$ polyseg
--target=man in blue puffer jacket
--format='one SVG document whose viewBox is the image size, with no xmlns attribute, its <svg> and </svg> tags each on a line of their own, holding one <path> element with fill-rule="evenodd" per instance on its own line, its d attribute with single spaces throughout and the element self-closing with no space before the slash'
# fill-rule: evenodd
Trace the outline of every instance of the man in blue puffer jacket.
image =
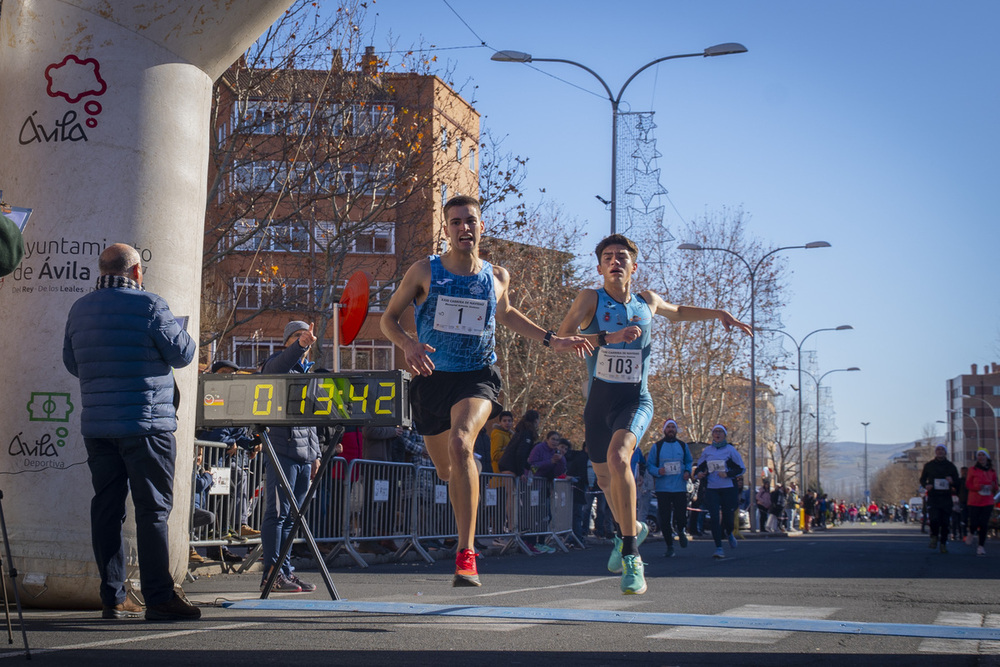
<svg viewBox="0 0 1000 667">
<path fill-rule="evenodd" d="M 69 373 L 79 378 L 82 398 L 81 430 L 86 446 L 95 494 L 91 507 L 92 541 L 101 581 L 102 618 L 117 619 L 137 617 L 142 608 L 127 598 L 125 586 L 126 568 L 125 545 L 122 535 L 126 497 L 131 489 L 136 515 L 136 544 L 147 620 L 192 620 L 200 617 L 200 611 L 176 595 L 169 565 L 167 520 L 172 507 L 176 444 L 173 433 L 176 429 L 175 385 L 171 369 L 187 366 L 194 359 L 197 345 L 178 323 L 161 297 L 142 290 L 143 273 L 138 252 L 126 244 L 113 244 L 98 257 L 100 274 L 95 291 L 80 298 L 71 308 L 65 330 L 63 361 Z"/>
<path fill-rule="evenodd" d="M 297 505 L 301 506 L 312 478 L 319 469 L 320 445 L 316 427 L 282 427 L 269 428 L 268 434 L 279 464 L 294 493 Z M 290 534 L 293 522 L 290 501 L 279 489 L 277 477 L 266 460 L 265 512 L 261 528 L 264 570 L 261 585 L 262 591 L 268 575 L 277 562 L 281 547 Z M 313 364 L 305 359 L 310 347 L 316 340 L 312 325 L 301 321 L 291 321 L 284 329 L 285 349 L 272 355 L 262 366 L 262 374 L 306 373 Z M 316 585 L 299 579 L 291 570 L 290 559 L 286 556 L 272 589 L 276 592 L 310 592 L 316 590 Z"/>
</svg>

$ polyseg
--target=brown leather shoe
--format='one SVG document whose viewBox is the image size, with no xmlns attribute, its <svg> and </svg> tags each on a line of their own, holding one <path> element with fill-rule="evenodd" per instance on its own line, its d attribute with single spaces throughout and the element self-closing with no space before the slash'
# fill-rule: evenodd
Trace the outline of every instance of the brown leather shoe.
<svg viewBox="0 0 1000 667">
<path fill-rule="evenodd" d="M 201 611 L 179 596 L 175 592 L 172 598 L 167 602 L 154 605 L 150 605 L 146 608 L 145 615 L 146 620 L 155 621 L 198 620 L 201 616 Z"/>
<path fill-rule="evenodd" d="M 122 620 L 140 617 L 144 609 L 143 607 L 128 597 L 122 603 L 112 606 L 104 606 L 102 612 L 102 619 Z"/>
</svg>

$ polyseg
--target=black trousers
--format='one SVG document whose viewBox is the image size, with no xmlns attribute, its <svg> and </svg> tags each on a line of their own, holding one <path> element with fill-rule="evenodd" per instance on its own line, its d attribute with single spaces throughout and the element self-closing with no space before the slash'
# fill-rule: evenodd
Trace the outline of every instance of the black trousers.
<svg viewBox="0 0 1000 667">
<path fill-rule="evenodd" d="M 952 512 L 952 508 L 950 505 L 946 507 L 929 507 L 928 511 L 930 527 L 930 534 L 933 536 L 938 536 L 941 543 L 947 542 L 949 531 L 950 519 Z"/>
<path fill-rule="evenodd" d="M 687 521 L 687 492 L 663 492 L 657 491 L 658 513 L 661 531 L 668 548 L 672 548 L 674 535 L 684 532 Z"/>
</svg>

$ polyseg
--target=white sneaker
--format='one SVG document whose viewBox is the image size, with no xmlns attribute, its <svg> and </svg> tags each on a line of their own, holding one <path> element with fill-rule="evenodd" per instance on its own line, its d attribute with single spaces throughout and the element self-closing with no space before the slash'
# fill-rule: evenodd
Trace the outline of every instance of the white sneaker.
<svg viewBox="0 0 1000 667">
<path fill-rule="evenodd" d="M 976 555 L 979 556 L 984 556 L 986 555 L 985 548 L 982 546 L 978 546 L 977 549 Z"/>
</svg>

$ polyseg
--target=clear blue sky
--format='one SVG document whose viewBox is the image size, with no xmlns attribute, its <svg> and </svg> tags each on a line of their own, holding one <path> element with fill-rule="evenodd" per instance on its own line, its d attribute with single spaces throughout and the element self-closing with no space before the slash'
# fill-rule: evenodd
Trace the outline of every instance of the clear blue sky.
<svg viewBox="0 0 1000 667">
<path fill-rule="evenodd" d="M 662 183 L 685 220 L 724 206 L 742 206 L 752 217 L 751 232 L 775 246 L 827 240 L 832 249 L 787 252 L 791 295 L 782 320 L 796 339 L 815 329 L 851 323 L 855 331 L 816 334 L 805 348 L 818 350 L 819 371 L 860 365 L 862 372 L 829 375 L 838 429 L 834 439 L 861 441 L 864 421 L 870 421 L 869 442 L 893 443 L 919 438 L 924 425 L 945 417 L 945 380 L 1000 357 L 995 258 L 1000 239 L 996 195 L 1000 187 L 1000 64 L 995 35 L 1000 22 L 1000 3 L 989 0 L 959 2 L 842 0 L 837 2 L 767 1 L 680 2 L 671 0 L 622 3 L 448 0 L 470 31 L 443 0 L 377 0 L 374 46 L 383 51 L 390 31 L 404 46 L 421 40 L 438 47 L 489 46 L 436 52 L 454 65 L 458 81 L 494 132 L 508 136 L 506 148 L 529 159 L 529 186 L 589 225 L 581 250 L 587 253 L 608 228 L 608 213 L 593 195 L 610 196 L 610 105 L 595 79 L 576 67 L 554 63 L 523 65 L 490 62 L 493 49 L 512 49 L 581 62 L 598 72 L 616 92 L 636 68 L 663 55 L 697 52 L 715 43 L 741 42 L 748 54 L 669 61 L 646 71 L 629 85 L 623 109 L 655 111 Z M 669 226 L 679 228 L 677 216 L 667 203 Z"/>
</svg>

